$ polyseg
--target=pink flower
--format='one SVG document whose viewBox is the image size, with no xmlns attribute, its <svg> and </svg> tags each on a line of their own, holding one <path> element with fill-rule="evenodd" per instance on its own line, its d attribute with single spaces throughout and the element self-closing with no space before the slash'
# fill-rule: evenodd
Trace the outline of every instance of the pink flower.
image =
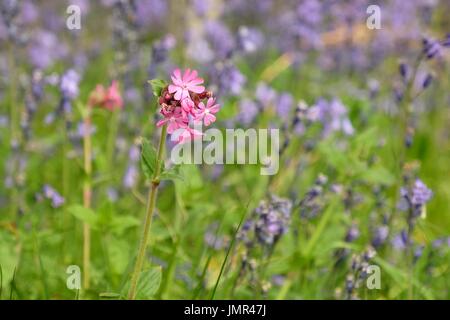
<svg viewBox="0 0 450 320">
<path fill-rule="evenodd" d="M 92 91 L 89 98 L 88 105 L 92 107 L 97 106 L 104 108 L 110 111 L 113 111 L 117 109 L 121 109 L 123 105 L 123 101 L 119 89 L 117 81 L 113 81 L 110 87 L 106 88 L 102 85 L 97 85 L 94 91 Z"/>
<path fill-rule="evenodd" d="M 165 124 L 167 123 L 168 127 L 167 128 L 167 132 L 170 134 L 181 128 L 185 128 L 188 127 L 188 124 L 185 117 L 183 117 L 182 110 L 181 112 L 180 108 L 176 108 L 173 112 L 165 113 L 163 111 L 164 119 L 158 121 L 157 126 L 160 127 Z"/>
<path fill-rule="evenodd" d="M 185 143 L 197 138 L 201 137 L 204 134 L 199 131 L 196 130 L 189 127 L 185 127 L 187 128 L 181 129 L 178 130 L 183 130 L 176 133 L 175 137 L 177 144 L 181 143 Z"/>
<path fill-rule="evenodd" d="M 123 105 L 123 101 L 119 90 L 118 83 L 117 81 L 113 81 L 110 87 L 106 89 L 106 92 L 103 103 L 104 108 L 109 109 L 107 110 L 113 111 L 116 109 L 121 109 Z"/>
<path fill-rule="evenodd" d="M 198 110 L 195 116 L 195 120 L 198 121 L 203 121 L 205 126 L 209 126 L 211 123 L 215 122 L 216 118 L 215 114 L 219 111 L 220 107 L 218 104 L 215 104 L 215 99 L 212 97 L 207 100 L 206 107 L 202 101 L 198 105 Z"/>
<path fill-rule="evenodd" d="M 187 98 L 181 101 L 181 107 L 183 114 L 183 116 L 187 118 L 189 114 L 195 114 L 195 103 L 190 99 Z"/>
<path fill-rule="evenodd" d="M 200 86 L 204 81 L 203 79 L 198 77 L 197 71 L 195 70 L 186 69 L 182 77 L 180 69 L 176 69 L 171 77 L 173 84 L 168 85 L 168 90 L 171 94 L 175 93 L 174 96 L 175 100 L 182 100 L 190 97 L 189 92 L 200 94 L 205 90 L 205 86 Z"/>
</svg>

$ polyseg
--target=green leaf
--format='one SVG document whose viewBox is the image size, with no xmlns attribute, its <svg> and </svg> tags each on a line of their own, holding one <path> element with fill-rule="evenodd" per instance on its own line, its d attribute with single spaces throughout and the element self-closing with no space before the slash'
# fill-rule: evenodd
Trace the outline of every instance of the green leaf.
<svg viewBox="0 0 450 320">
<path fill-rule="evenodd" d="M 141 223 L 141 221 L 135 217 L 123 215 L 124 216 L 116 216 L 111 219 L 110 225 L 113 232 L 119 235 L 120 235 L 127 229 L 133 227 L 139 226 Z"/>
<path fill-rule="evenodd" d="M 165 169 L 164 170 L 160 175 L 160 180 L 184 180 L 183 175 L 181 175 L 179 166 L 173 166 L 173 167 Z"/>
<path fill-rule="evenodd" d="M 136 298 L 141 300 L 148 299 L 152 298 L 157 292 L 160 286 L 161 282 L 161 273 L 162 275 L 161 267 L 155 267 L 142 271 L 139 277 L 136 292 Z M 122 290 L 122 296 L 127 297 L 130 286 L 130 280 L 128 280 Z"/>
<path fill-rule="evenodd" d="M 92 209 L 84 207 L 85 206 L 79 205 L 73 205 L 68 208 L 69 212 L 77 218 L 82 221 L 88 224 L 92 227 L 96 227 L 98 222 L 98 217 Z"/>
<path fill-rule="evenodd" d="M 164 80 L 158 79 L 154 79 L 148 81 L 152 87 L 152 91 L 154 96 L 156 97 L 160 97 L 161 96 L 161 92 L 167 85 L 167 84 Z"/>
<path fill-rule="evenodd" d="M 156 167 L 157 157 L 156 151 L 154 147 L 152 145 L 147 139 L 143 139 L 142 142 L 141 163 L 141 167 L 147 179 L 152 179 L 152 177 Z"/>
<path fill-rule="evenodd" d="M 372 167 L 367 170 L 363 172 L 362 171 L 361 177 L 369 183 L 376 184 L 383 184 L 388 186 L 392 185 L 395 181 L 395 179 L 394 175 L 385 168 L 383 167 Z"/>
</svg>

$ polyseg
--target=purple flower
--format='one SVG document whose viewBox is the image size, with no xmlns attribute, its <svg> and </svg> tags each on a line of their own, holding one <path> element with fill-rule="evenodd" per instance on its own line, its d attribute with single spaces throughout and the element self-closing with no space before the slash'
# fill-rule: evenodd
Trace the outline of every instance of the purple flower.
<svg viewBox="0 0 450 320">
<path fill-rule="evenodd" d="M 237 120 L 242 123 L 242 124 L 247 125 L 251 124 L 259 112 L 259 109 L 256 103 L 252 100 L 244 98 L 240 102 L 239 106 L 240 110 L 240 112 L 237 116 Z"/>
<path fill-rule="evenodd" d="M 92 125 L 86 127 L 86 124 L 83 122 L 79 122 L 77 127 L 77 131 L 76 136 L 82 138 L 86 136 L 94 134 L 96 131 L 96 127 Z"/>
<path fill-rule="evenodd" d="M 223 63 L 217 63 L 212 71 L 211 78 L 211 83 L 218 88 L 217 89 L 221 96 L 228 95 L 236 96 L 240 94 L 246 81 L 245 76 L 229 61 Z"/>
<path fill-rule="evenodd" d="M 252 53 L 258 50 L 262 46 L 264 41 L 264 37 L 262 33 L 257 29 L 244 26 L 240 26 L 238 32 L 238 42 L 240 49 L 247 53 Z"/>
<path fill-rule="evenodd" d="M 260 102 L 263 107 L 266 107 L 270 105 L 274 104 L 277 97 L 277 95 L 276 91 L 265 83 L 264 82 L 260 82 L 257 86 L 255 94 L 256 99 Z"/>
<path fill-rule="evenodd" d="M 356 224 L 351 224 L 353 225 L 349 228 L 345 237 L 345 241 L 348 242 L 352 242 L 359 238 L 360 232 Z"/>
<path fill-rule="evenodd" d="M 127 169 L 123 179 L 123 186 L 128 189 L 131 189 L 136 185 L 138 177 L 138 171 L 135 165 L 130 165 Z"/>
<path fill-rule="evenodd" d="M 420 179 L 416 179 L 412 191 L 411 203 L 415 206 L 423 206 L 432 198 L 433 194 L 433 193 Z"/>
<path fill-rule="evenodd" d="M 49 185 L 44 185 L 43 189 L 44 197 L 50 200 L 51 200 L 52 206 L 53 208 L 57 208 L 63 205 L 65 201 L 65 199 L 53 188 Z"/>
<path fill-rule="evenodd" d="M 276 107 L 276 111 L 279 117 L 283 119 L 285 119 L 289 118 L 294 101 L 292 95 L 286 92 L 280 94 L 277 100 Z"/>
<path fill-rule="evenodd" d="M 42 30 L 35 33 L 31 44 L 28 53 L 30 60 L 34 67 L 44 69 L 50 66 L 57 60 L 63 57 L 67 54 L 67 48 L 62 44 L 54 33 L 48 31 Z"/>
<path fill-rule="evenodd" d="M 78 96 L 79 90 L 79 86 L 80 77 L 77 72 L 72 69 L 70 69 L 65 73 L 62 75 L 60 82 L 60 89 L 62 93 L 63 97 L 67 98 L 71 100 L 76 98 Z"/>
<path fill-rule="evenodd" d="M 218 21 L 207 21 L 205 27 L 206 34 L 213 51 L 215 52 L 216 58 L 221 59 L 225 59 L 230 57 L 232 52 L 235 47 L 235 41 L 231 32 L 226 25 Z"/>
<path fill-rule="evenodd" d="M 386 241 L 388 237 L 389 233 L 389 228 L 387 225 L 383 225 L 378 227 L 377 227 L 374 232 L 374 234 L 372 240 L 372 247 L 373 245 L 376 249 L 377 248 L 384 244 Z"/>
<path fill-rule="evenodd" d="M 246 239 L 251 242 L 249 233 L 253 232 L 256 239 L 263 245 L 271 246 L 275 244 L 283 234 L 287 232 L 291 217 L 292 204 L 291 200 L 279 198 L 273 195 L 272 195 L 270 199 L 261 201 L 258 207 L 254 211 L 251 217 L 246 222 L 241 232 L 242 233 L 241 238 Z"/>
<path fill-rule="evenodd" d="M 402 230 L 400 233 L 395 236 L 392 240 L 392 244 L 395 249 L 400 250 L 404 250 L 407 246 L 409 241 L 408 240 L 408 236 L 405 230 Z"/>
</svg>

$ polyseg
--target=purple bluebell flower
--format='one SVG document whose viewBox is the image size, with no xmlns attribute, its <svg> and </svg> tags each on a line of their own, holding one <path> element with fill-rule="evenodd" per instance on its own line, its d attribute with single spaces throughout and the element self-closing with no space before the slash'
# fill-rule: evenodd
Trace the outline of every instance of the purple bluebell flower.
<svg viewBox="0 0 450 320">
<path fill-rule="evenodd" d="M 404 250 L 407 246 L 409 242 L 407 232 L 404 230 L 403 229 L 400 233 L 395 236 L 392 240 L 392 244 L 395 249 L 400 250 Z"/>
<path fill-rule="evenodd" d="M 416 179 L 412 187 L 410 188 L 404 187 L 400 190 L 401 192 L 402 200 L 399 205 L 400 209 L 405 210 L 403 211 L 411 210 L 412 218 L 420 216 L 423 212 L 423 208 L 425 207 L 426 203 L 430 201 L 433 195 L 433 193 L 420 179 Z"/>
<path fill-rule="evenodd" d="M 52 207 L 54 208 L 58 208 L 62 206 L 64 204 L 65 200 L 54 188 L 47 184 L 48 185 L 44 185 L 43 189 L 43 193 L 45 198 L 51 200 Z"/>
<path fill-rule="evenodd" d="M 427 74 L 427 75 L 423 81 L 422 86 L 423 89 L 425 89 L 429 87 L 432 82 L 433 78 L 434 77 L 430 74 Z"/>
<path fill-rule="evenodd" d="M 226 25 L 218 21 L 215 20 L 211 21 L 207 21 L 205 25 L 205 30 L 207 37 L 212 49 L 215 53 L 216 59 L 225 59 L 230 58 L 234 50 L 236 45 L 235 40 L 231 32 Z"/>
<path fill-rule="evenodd" d="M 360 234 L 360 232 L 356 224 L 352 224 L 350 228 L 348 230 L 345 237 L 345 241 L 348 242 L 352 242 L 359 238 Z"/>
<path fill-rule="evenodd" d="M 276 91 L 265 83 L 263 82 L 258 83 L 258 84 L 256 88 L 255 97 L 260 103 L 263 107 L 264 108 L 266 107 L 274 104 L 277 98 L 277 94 Z"/>
<path fill-rule="evenodd" d="M 258 115 L 259 111 L 258 105 L 252 100 L 245 98 L 241 100 L 239 104 L 240 112 L 237 116 L 237 121 L 245 125 L 247 125 L 251 124 L 257 115 Z"/>
<path fill-rule="evenodd" d="M 422 206 L 426 204 L 432 197 L 433 193 L 420 179 L 416 179 L 412 191 L 412 196 L 411 201 L 413 205 L 418 206 Z"/>
<path fill-rule="evenodd" d="M 40 69 L 44 69 L 52 65 L 54 62 L 63 57 L 67 54 L 67 47 L 59 41 L 58 37 L 53 33 L 49 31 L 44 30 L 40 30 L 35 33 L 32 41 L 29 48 L 28 53 L 31 62 L 33 66 Z"/>
<path fill-rule="evenodd" d="M 292 206 L 292 202 L 287 199 L 280 198 L 276 196 L 272 195 L 270 199 L 261 201 L 258 207 L 254 211 L 251 217 L 245 222 L 245 228 L 240 232 L 253 232 L 257 240 L 264 246 L 273 246 L 278 241 L 281 236 L 287 232 L 290 223 Z"/>
<path fill-rule="evenodd" d="M 283 119 L 286 119 L 290 117 L 292 107 L 293 107 L 294 100 L 291 94 L 287 93 L 288 92 L 284 92 L 279 95 L 279 96 L 276 103 L 276 111 L 279 117 Z"/>
<path fill-rule="evenodd" d="M 252 28 L 245 26 L 240 26 L 238 30 L 238 44 L 240 49 L 246 53 L 253 53 L 262 47 L 264 40 L 264 36 L 258 29 Z"/>
<path fill-rule="evenodd" d="M 79 90 L 79 85 L 80 77 L 78 73 L 74 70 L 73 69 L 69 69 L 66 73 L 63 74 L 60 81 L 60 89 L 64 97 L 69 98 L 67 99 L 72 100 L 74 99 L 78 96 Z"/>
<path fill-rule="evenodd" d="M 81 138 L 85 137 L 86 136 L 94 134 L 96 131 L 96 127 L 93 125 L 89 125 L 88 128 L 84 122 L 79 122 L 77 126 L 76 137 Z"/>
<path fill-rule="evenodd" d="M 129 165 L 127 169 L 123 179 L 123 186 L 127 189 L 132 189 L 136 184 L 139 176 L 138 171 L 136 167 L 136 165 Z"/>
<path fill-rule="evenodd" d="M 387 225 L 383 225 L 376 228 L 372 237 L 372 246 L 376 248 L 377 248 L 383 245 L 386 241 L 389 235 L 389 228 Z"/>
<path fill-rule="evenodd" d="M 220 62 L 216 64 L 211 72 L 211 82 L 217 89 L 221 96 L 227 95 L 236 96 L 240 94 L 246 81 L 245 77 L 235 66 L 230 60 L 225 62 Z"/>
</svg>

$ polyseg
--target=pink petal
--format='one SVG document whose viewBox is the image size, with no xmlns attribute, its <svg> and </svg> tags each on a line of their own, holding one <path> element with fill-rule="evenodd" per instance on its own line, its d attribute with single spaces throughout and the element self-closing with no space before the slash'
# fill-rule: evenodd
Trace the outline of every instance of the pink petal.
<svg viewBox="0 0 450 320">
<path fill-rule="evenodd" d="M 182 81 L 185 83 L 189 81 L 188 80 L 190 77 L 191 70 L 189 68 L 185 70 L 182 77 Z"/>
<path fill-rule="evenodd" d="M 167 121 L 167 119 L 161 119 L 163 120 L 159 120 L 157 123 L 157 127 L 160 127 L 164 125 Z"/>
<path fill-rule="evenodd" d="M 204 122 L 206 126 L 208 126 L 212 123 L 215 122 L 216 118 L 214 115 L 210 114 L 205 114 L 204 118 Z"/>
<path fill-rule="evenodd" d="M 190 86 L 195 86 L 203 83 L 205 81 L 201 78 L 196 78 L 194 79 L 189 81 L 188 84 Z"/>
<path fill-rule="evenodd" d="M 182 80 L 173 76 L 171 76 L 172 81 L 175 85 L 180 86 L 183 84 Z"/>
<path fill-rule="evenodd" d="M 199 94 L 205 91 L 205 87 L 203 86 L 189 86 L 188 89 L 193 92 Z"/>
<path fill-rule="evenodd" d="M 182 98 L 182 93 L 185 91 L 179 87 L 177 87 L 177 89 L 174 95 L 174 98 L 177 100 L 181 100 Z"/>
<path fill-rule="evenodd" d="M 170 84 L 168 88 L 169 93 L 171 93 L 171 94 L 177 91 L 180 87 L 175 85 Z"/>
<path fill-rule="evenodd" d="M 216 113 L 220 110 L 220 106 L 217 104 L 209 108 L 210 113 Z"/>
<path fill-rule="evenodd" d="M 174 70 L 173 74 L 175 77 L 176 78 L 180 80 L 182 79 L 181 76 L 181 72 L 179 68 L 178 68 Z"/>
</svg>

